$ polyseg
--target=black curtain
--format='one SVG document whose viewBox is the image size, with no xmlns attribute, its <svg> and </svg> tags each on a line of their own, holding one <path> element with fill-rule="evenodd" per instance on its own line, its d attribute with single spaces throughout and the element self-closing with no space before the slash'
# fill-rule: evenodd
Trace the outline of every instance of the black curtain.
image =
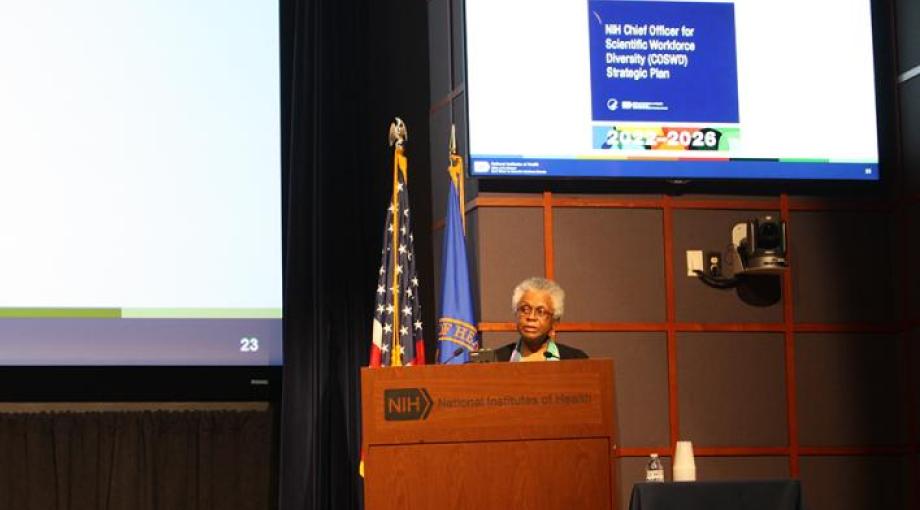
<svg viewBox="0 0 920 510">
<path fill-rule="evenodd" d="M 433 318 L 431 255 L 430 182 L 427 149 L 428 98 L 427 3 L 419 1 L 282 1 L 282 90 L 286 193 L 285 356 L 280 451 L 280 507 L 286 510 L 311 508 L 360 509 L 363 490 L 358 472 L 360 445 L 360 367 L 368 365 L 371 317 L 385 216 L 392 176 L 392 154 L 387 146 L 387 127 L 394 116 L 401 116 L 408 125 L 410 192 L 420 278 L 429 283 L 422 307 Z"/>
<path fill-rule="evenodd" d="M 0 508 L 37 510 L 116 509 L 155 510 L 216 509 L 263 510 L 271 507 L 275 498 L 275 484 L 271 476 L 272 413 L 267 411 L 107 412 L 0 414 Z"/>
</svg>

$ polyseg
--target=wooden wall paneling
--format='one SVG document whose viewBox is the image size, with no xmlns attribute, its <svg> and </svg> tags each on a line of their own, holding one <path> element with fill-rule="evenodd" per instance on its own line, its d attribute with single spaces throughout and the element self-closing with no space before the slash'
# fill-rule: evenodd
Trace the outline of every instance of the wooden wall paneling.
<svg viewBox="0 0 920 510">
<path fill-rule="evenodd" d="M 861 456 L 857 457 L 836 456 L 832 457 L 801 457 L 801 477 L 806 508 L 815 509 L 852 510 L 906 508 L 904 504 L 906 489 L 905 464 L 901 458 L 894 456 Z"/>
<path fill-rule="evenodd" d="M 474 296 L 473 301 L 474 317 L 482 317 L 481 304 L 481 300 L 474 297 L 476 296 L 480 296 L 482 292 L 481 287 L 481 262 L 478 255 L 481 242 L 480 235 L 480 211 L 474 211 L 466 214 L 466 239 L 467 243 L 466 247 L 471 293 Z"/>
<path fill-rule="evenodd" d="M 826 212 L 833 211 L 864 212 L 889 212 L 893 209 L 890 201 L 877 199 L 842 199 L 838 198 L 830 199 L 806 198 L 799 198 L 795 199 L 789 199 L 789 211 L 802 212 Z"/>
<path fill-rule="evenodd" d="M 496 349 L 512 342 L 516 341 L 518 336 L 516 332 L 513 330 L 498 332 L 482 332 L 481 339 L 483 347 L 492 349 Z"/>
<path fill-rule="evenodd" d="M 694 445 L 694 456 L 707 457 L 745 456 L 749 457 L 768 456 L 774 457 L 788 455 L 788 447 L 784 446 L 768 446 L 764 447 L 746 446 L 699 446 Z M 659 447 L 625 447 L 618 450 L 617 457 L 647 457 L 652 453 L 657 453 L 661 456 L 671 456 L 674 450 L 669 446 L 661 446 Z M 871 453 L 878 453 L 874 448 Z"/>
<path fill-rule="evenodd" d="M 592 322 L 582 323 L 566 323 L 564 322 L 557 326 L 557 331 L 576 331 L 621 332 L 643 332 L 659 331 L 666 332 L 668 326 L 664 323 L 634 323 L 630 322 L 596 323 Z"/>
<path fill-rule="evenodd" d="M 724 198 L 689 197 L 674 199 L 673 204 L 676 209 L 693 210 L 693 209 L 712 210 L 740 210 L 763 211 L 774 211 L 779 209 L 779 200 L 775 198 L 764 199 L 760 198 Z"/>
<path fill-rule="evenodd" d="M 789 237 L 794 259 L 791 274 L 794 278 L 795 316 L 797 323 L 858 323 L 895 324 L 899 321 L 900 303 L 897 297 L 897 288 L 904 284 L 893 277 L 891 241 L 896 231 L 892 222 L 893 216 L 886 212 L 862 212 L 835 211 L 831 212 L 796 212 L 791 214 Z M 874 299 L 866 299 L 870 294 Z"/>
<path fill-rule="evenodd" d="M 710 447 L 775 447 L 788 445 L 787 413 L 784 371 L 784 344 L 782 335 L 774 333 L 681 333 L 677 336 L 678 352 L 678 371 L 680 394 L 681 439 L 693 440 L 694 449 Z"/>
<path fill-rule="evenodd" d="M 485 193 L 475 199 L 472 205 L 476 207 L 544 207 L 542 194 L 511 194 Z"/>
<path fill-rule="evenodd" d="M 816 323 L 797 323 L 793 325 L 793 331 L 801 333 L 864 333 L 895 334 L 899 332 L 903 329 L 901 325 L 897 323 L 852 323 L 838 324 Z"/>
<path fill-rule="evenodd" d="M 803 447 L 901 446 L 905 444 L 905 422 L 901 413 L 905 387 L 899 367 L 900 335 L 834 334 L 798 334 L 796 338 L 797 390 L 800 441 Z"/>
<path fill-rule="evenodd" d="M 553 193 L 552 203 L 553 207 L 577 207 L 639 209 L 662 209 L 666 198 L 646 198 L 639 196 L 604 196 L 596 195 L 582 196 L 562 195 Z M 668 198 L 673 210 L 727 210 L 774 211 L 779 209 L 780 199 L 700 198 Z M 892 210 L 892 206 L 889 202 L 876 199 L 846 199 L 806 198 L 788 198 L 790 211 L 872 211 L 883 212 Z M 507 207 L 522 206 L 542 206 L 542 197 L 533 194 L 487 193 L 475 206 L 503 206 Z M 920 199 L 914 194 L 911 199 L 915 202 Z"/>
<path fill-rule="evenodd" d="M 515 323 L 511 322 L 480 322 L 478 325 L 478 330 L 481 332 L 516 332 Z"/>
<path fill-rule="evenodd" d="M 646 198 L 633 196 L 577 195 L 564 195 L 554 194 L 552 203 L 554 207 L 589 208 L 607 208 L 630 209 L 662 209 L 662 198 Z"/>
<path fill-rule="evenodd" d="M 673 211 L 671 197 L 665 196 L 662 200 L 663 216 L 662 227 L 663 239 L 666 301 L 665 306 L 667 329 L 668 375 L 669 387 L 668 398 L 669 404 L 670 444 L 672 448 L 680 438 L 680 420 L 679 416 L 680 408 L 678 398 L 678 363 L 677 341 L 675 325 L 676 321 L 674 281 L 673 242 Z"/>
<path fill-rule="evenodd" d="M 489 207 L 477 209 L 478 223 L 478 237 L 477 256 L 479 263 L 479 299 L 481 306 L 480 320 L 488 322 L 504 322 L 513 320 L 511 305 L 511 295 L 515 286 L 525 278 L 544 274 L 544 225 L 542 208 L 517 208 Z"/>
<path fill-rule="evenodd" d="M 678 322 L 675 327 L 678 332 L 781 332 L 785 331 L 785 326 L 781 323 L 703 323 Z"/>
<path fill-rule="evenodd" d="M 870 324 L 864 323 L 842 324 L 800 323 L 791 325 L 791 331 L 799 333 L 863 333 L 896 334 L 903 328 L 896 324 Z M 692 323 L 678 322 L 673 325 L 675 332 L 783 332 L 787 329 L 783 323 Z M 667 331 L 669 326 L 665 323 L 600 322 L 561 322 L 556 329 L 560 331 L 576 331 L 629 332 L 652 331 Z M 514 322 L 479 322 L 479 328 L 483 331 L 514 331 Z"/>
<path fill-rule="evenodd" d="M 897 324 L 872 324 L 864 323 L 842 324 L 800 323 L 791 325 L 791 331 L 799 333 L 862 333 L 893 334 L 900 332 L 903 328 Z M 696 323 L 676 322 L 672 328 L 677 332 L 783 332 L 787 329 L 783 323 Z M 579 331 L 588 332 L 593 331 L 610 332 L 668 331 L 667 323 L 611 322 L 563 322 L 557 325 L 557 331 Z M 480 322 L 478 326 L 483 331 L 513 331 L 515 327 L 513 322 Z"/>
<path fill-rule="evenodd" d="M 762 456 L 771 457 L 788 455 L 789 451 L 788 447 L 783 446 L 769 447 L 771 446 L 761 447 L 739 447 L 735 446 L 709 447 L 703 446 L 699 448 L 694 447 L 694 451 L 698 453 L 702 457 L 736 457 L 740 456 L 747 457 L 758 457 Z"/>
<path fill-rule="evenodd" d="M 566 323 L 577 323 L 580 329 L 594 328 L 601 329 L 616 324 L 641 325 L 663 331 L 665 316 L 665 300 L 662 225 L 661 211 L 656 209 L 623 209 L 572 207 L 553 207 L 555 279 L 567 290 Z"/>
<path fill-rule="evenodd" d="M 903 329 L 899 324 L 870 324 L 864 323 L 842 324 L 800 323 L 791 325 L 791 331 L 798 333 L 857 333 L 896 334 Z M 677 332 L 783 332 L 787 329 L 783 323 L 694 323 L 676 322 L 672 328 Z M 577 331 L 588 332 L 592 331 L 613 332 L 668 331 L 667 323 L 611 322 L 562 322 L 557 325 L 557 331 Z M 479 328 L 483 331 L 513 331 L 515 327 L 513 322 L 479 322 Z M 916 324 L 910 324 L 909 327 L 916 327 Z"/>
<path fill-rule="evenodd" d="M 799 443 L 799 427 L 797 397 L 797 388 L 794 325 L 795 321 L 794 292 L 795 250 L 793 234 L 794 230 L 789 208 L 789 199 L 787 194 L 781 194 L 780 199 L 780 219 L 786 223 L 787 245 L 786 261 L 791 268 L 783 273 L 782 291 L 783 297 L 784 351 L 784 372 L 785 378 L 787 430 L 789 453 L 788 461 L 790 475 L 797 478 L 800 474 Z"/>
<path fill-rule="evenodd" d="M 840 456 L 844 457 L 863 456 L 898 456 L 910 453 L 910 448 L 906 446 L 801 446 L 800 450 L 801 456 L 822 457 L 827 457 Z"/>
<path fill-rule="evenodd" d="M 696 460 L 697 475 L 700 480 L 757 480 L 790 478 L 788 462 L 786 456 L 757 456 L 753 457 L 743 456 L 735 457 L 701 457 Z"/>
<path fill-rule="evenodd" d="M 546 278 L 554 279 L 555 270 L 554 259 L 553 222 L 552 193 L 548 191 L 543 193 L 542 201 L 543 215 L 543 237 L 545 273 Z"/>
<path fill-rule="evenodd" d="M 660 333 L 637 333 L 581 332 L 559 334 L 559 341 L 583 350 L 592 358 L 610 358 L 615 360 L 616 418 L 618 422 L 618 448 L 653 447 L 669 444 L 666 334 Z"/>
<path fill-rule="evenodd" d="M 792 340 L 787 346 L 795 349 L 794 336 L 795 332 L 889 332 L 898 330 L 897 324 L 859 323 L 809 323 L 795 324 L 791 299 L 784 307 L 784 319 L 782 323 L 754 323 L 744 324 L 716 323 L 680 323 L 676 322 L 652 323 L 594 323 L 590 322 L 566 323 L 560 325 L 560 331 L 574 332 L 585 331 L 655 331 L 674 332 L 675 338 L 678 331 L 727 331 L 750 332 L 759 331 L 782 332 Z M 700 446 L 696 450 L 699 457 L 774 456 L 789 455 L 789 473 L 798 470 L 799 448 L 797 442 L 789 440 L 789 446 L 740 447 L 736 446 Z M 867 456 L 885 454 L 895 451 L 914 451 L 910 448 L 877 446 L 862 447 L 854 446 L 804 446 L 802 455 L 810 456 L 819 455 L 832 457 L 851 456 Z M 644 465 L 645 457 L 654 450 L 666 456 L 670 451 L 670 446 L 633 447 L 623 445 L 617 452 L 617 457 L 634 459 L 638 466 Z M 514 197 L 481 197 L 479 199 L 494 200 L 499 208 L 514 208 L 524 206 L 543 205 L 543 198 Z M 483 331 L 496 331 L 487 335 L 505 335 L 501 342 L 512 341 L 515 336 L 513 322 L 483 322 Z M 787 406 L 795 405 L 795 374 L 787 369 Z M 676 415 L 670 408 L 670 402 L 678 403 L 676 396 L 677 382 L 675 378 L 668 382 L 669 393 L 676 397 L 669 400 L 669 416 Z M 592 201 L 577 205 L 567 200 L 565 207 L 596 207 L 598 202 Z M 793 435 L 798 433 L 794 416 L 789 420 L 788 429 Z M 791 271 L 784 279 L 784 291 L 789 292 L 792 282 Z M 795 352 L 784 361 L 789 366 L 795 366 Z M 670 352 L 677 353 L 676 345 Z M 676 360 L 668 365 L 677 366 Z M 666 230 L 663 223 L 663 238 Z"/>
</svg>

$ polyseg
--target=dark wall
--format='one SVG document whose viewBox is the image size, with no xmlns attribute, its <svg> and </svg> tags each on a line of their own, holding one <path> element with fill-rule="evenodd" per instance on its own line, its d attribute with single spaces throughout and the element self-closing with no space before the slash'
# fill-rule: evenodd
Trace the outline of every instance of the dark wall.
<svg viewBox="0 0 920 510">
<path fill-rule="evenodd" d="M 527 184 L 518 188 L 468 180 L 470 254 L 484 345 L 493 347 L 514 339 L 510 297 L 512 286 L 531 274 L 553 276 L 567 291 L 567 315 L 560 327 L 560 341 L 585 349 L 591 356 L 615 359 L 620 441 L 615 460 L 620 471 L 620 501 L 624 507 L 633 483 L 643 478 L 646 458 L 653 451 L 669 457 L 674 440 L 691 439 L 697 451 L 698 476 L 701 480 L 791 477 L 802 479 L 808 508 L 914 508 L 919 501 L 918 432 L 920 337 L 920 271 L 911 266 L 920 246 L 913 232 L 920 228 L 920 76 L 897 86 L 899 117 L 885 120 L 902 143 L 881 190 L 829 193 L 822 190 L 738 188 L 698 194 L 635 186 L 632 193 L 605 184 L 590 192 L 555 183 Z M 447 182 L 445 155 L 450 124 L 456 123 L 460 152 L 466 151 L 461 0 L 428 1 L 431 104 L 430 116 L 433 217 L 442 219 Z M 767 214 L 783 217 L 788 223 L 791 268 L 785 276 L 743 289 L 715 290 L 686 275 L 686 250 L 722 250 L 730 238 L 731 225 Z M 897 43 L 897 75 L 920 64 L 920 7 L 916 1 L 899 0 L 890 33 Z M 439 267 L 440 231 L 434 230 L 435 268 Z"/>
</svg>

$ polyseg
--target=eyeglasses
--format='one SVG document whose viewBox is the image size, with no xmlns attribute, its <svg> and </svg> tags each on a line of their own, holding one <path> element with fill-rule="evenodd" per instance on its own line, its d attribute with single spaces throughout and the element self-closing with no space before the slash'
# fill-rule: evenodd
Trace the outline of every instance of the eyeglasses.
<svg viewBox="0 0 920 510">
<path fill-rule="evenodd" d="M 534 314 L 541 320 L 545 320 L 553 316 L 553 312 L 545 307 L 539 306 L 535 308 L 527 304 L 522 304 L 517 309 L 517 315 L 521 317 L 528 317 Z"/>
</svg>

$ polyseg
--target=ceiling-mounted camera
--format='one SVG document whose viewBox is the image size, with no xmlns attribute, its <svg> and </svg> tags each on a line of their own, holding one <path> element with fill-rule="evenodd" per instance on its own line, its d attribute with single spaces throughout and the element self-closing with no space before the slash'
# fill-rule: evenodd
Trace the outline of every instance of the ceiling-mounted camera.
<svg viewBox="0 0 920 510">
<path fill-rule="evenodd" d="M 732 241 L 734 257 L 735 274 L 780 274 L 788 267 L 786 261 L 786 235 L 785 222 L 766 216 L 761 218 L 735 224 L 732 230 Z"/>
</svg>

